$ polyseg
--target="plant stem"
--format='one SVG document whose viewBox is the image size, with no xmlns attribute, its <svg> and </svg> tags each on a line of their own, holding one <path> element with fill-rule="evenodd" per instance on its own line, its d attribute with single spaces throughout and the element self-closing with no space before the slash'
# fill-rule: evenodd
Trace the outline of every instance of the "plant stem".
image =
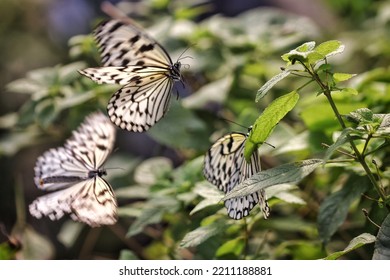
<svg viewBox="0 0 390 280">
<path fill-rule="evenodd" d="M 349 141 L 352 148 L 353 149 L 357 159 L 364 169 L 368 177 L 372 184 L 375 188 L 383 201 L 386 201 L 386 195 L 380 187 L 373 174 L 365 161 L 364 157 L 362 155 L 357 148 L 355 144 L 351 138 L 350 135 L 347 135 L 348 141 Z M 332 98 L 330 90 L 327 87 L 324 92 L 324 94 L 327 98 L 339 122 L 343 129 L 347 128 L 346 127 L 344 122 Z M 390 206 L 386 205 L 386 206 L 390 212 Z"/>
<path fill-rule="evenodd" d="M 383 190 L 379 185 L 361 153 L 360 153 L 352 139 L 348 133 L 347 135 L 348 140 L 355 154 L 358 161 L 362 166 L 372 184 L 380 196 L 383 201 L 386 202 L 386 195 Z M 329 103 L 332 109 L 335 114 L 338 121 L 344 130 L 346 126 L 343 120 L 331 95 L 331 91 L 328 86 L 323 83 L 320 78 L 315 71 L 311 71 L 304 63 L 301 63 L 303 66 L 313 78 L 321 88 Z M 386 208 L 390 211 L 390 205 L 386 204 Z"/>
</svg>

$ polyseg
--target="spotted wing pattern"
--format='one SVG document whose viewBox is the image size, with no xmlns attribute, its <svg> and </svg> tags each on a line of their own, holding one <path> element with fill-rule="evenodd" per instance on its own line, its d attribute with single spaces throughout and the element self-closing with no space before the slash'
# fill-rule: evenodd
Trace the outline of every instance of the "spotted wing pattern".
<svg viewBox="0 0 390 280">
<path fill-rule="evenodd" d="M 169 55 L 161 45 L 139 28 L 129 23 L 114 19 L 103 22 L 95 29 L 94 35 L 100 50 L 103 67 L 85 69 L 79 72 L 98 83 L 118 84 L 125 86 L 112 95 L 107 108 L 108 114 L 112 122 L 121 128 L 131 131 L 142 132 L 147 130 L 162 118 L 168 111 L 172 88 L 175 82 L 181 80 L 180 67 L 180 62 L 173 63 Z"/>
<path fill-rule="evenodd" d="M 43 190 L 53 192 L 38 198 L 29 205 L 30 214 L 37 218 L 46 216 L 55 221 L 68 213 L 74 220 L 86 223 L 93 227 L 108 224 L 114 224 L 117 219 L 117 204 L 115 196 L 109 183 L 102 178 L 106 173 L 102 166 L 113 148 L 115 140 L 115 128 L 104 114 L 98 112 L 88 116 L 80 126 L 66 142 L 64 147 L 49 150 L 39 157 L 34 168 L 35 174 L 34 181 L 37 187 Z"/>
<path fill-rule="evenodd" d="M 258 152 L 254 152 L 250 159 L 250 163 L 247 163 L 244 157 L 244 147 L 247 136 L 241 133 L 231 133 L 219 138 L 211 147 L 205 156 L 204 165 L 204 175 L 207 180 L 218 187 L 222 191 L 226 194 L 234 189 L 234 187 L 246 179 L 249 178 L 261 170 Z M 228 216 L 234 219 L 241 219 L 249 214 L 250 211 L 258 202 L 265 218 L 269 217 L 269 208 L 266 197 L 265 190 L 260 191 L 243 197 L 230 199 L 225 201 L 225 207 L 227 208 Z"/>
</svg>

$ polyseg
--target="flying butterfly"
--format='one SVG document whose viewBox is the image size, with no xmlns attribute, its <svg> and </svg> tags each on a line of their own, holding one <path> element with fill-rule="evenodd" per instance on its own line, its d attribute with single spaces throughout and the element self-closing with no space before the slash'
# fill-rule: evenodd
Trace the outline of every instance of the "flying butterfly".
<svg viewBox="0 0 390 280">
<path fill-rule="evenodd" d="M 124 85 L 110 98 L 107 108 L 108 115 L 113 123 L 121 128 L 129 131 L 140 132 L 146 131 L 163 117 L 168 111 L 172 89 L 176 81 L 182 81 L 180 70 L 182 64 L 178 61 L 174 63 L 165 49 L 156 41 L 148 35 L 140 28 L 128 21 L 112 19 L 100 24 L 93 32 L 100 51 L 103 67 L 89 68 L 79 71 L 83 75 L 98 83 L 115 84 Z"/>
<path fill-rule="evenodd" d="M 35 173 L 34 181 L 37 187 L 45 191 L 55 191 L 38 198 L 30 204 L 29 209 L 31 215 L 37 218 L 47 216 L 52 220 L 57 220 L 69 213 L 73 220 L 86 223 L 92 227 L 114 224 L 117 220 L 117 203 L 113 190 L 108 182 L 101 177 L 107 174 L 102 166 L 113 149 L 116 131 L 115 127 L 103 113 L 97 112 L 89 115 L 79 127 L 65 143 L 63 147 L 50 149 L 38 158 L 34 169 Z"/>
<path fill-rule="evenodd" d="M 248 164 L 244 156 L 244 146 L 250 130 L 245 134 L 236 132 L 228 134 L 218 139 L 211 147 L 205 156 L 203 173 L 206 179 L 211 183 L 215 185 L 226 194 L 233 190 L 235 186 L 241 183 L 241 182 L 257 173 L 261 170 L 259 154 L 256 150 L 252 155 Z M 226 200 L 225 203 L 229 217 L 237 220 L 249 215 L 250 212 L 258 202 L 265 219 L 269 216 L 270 210 L 267 201 L 265 191 L 262 190 L 246 196 Z"/>
</svg>

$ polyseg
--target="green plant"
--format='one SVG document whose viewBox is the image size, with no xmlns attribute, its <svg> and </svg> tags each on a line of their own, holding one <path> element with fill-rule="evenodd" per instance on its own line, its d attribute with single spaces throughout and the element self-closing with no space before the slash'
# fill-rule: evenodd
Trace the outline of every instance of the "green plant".
<svg viewBox="0 0 390 280">
<path fill-rule="evenodd" d="M 358 36 L 347 45 L 348 55 L 339 41 L 329 41 L 316 46 L 313 42 L 303 43 L 320 37 L 314 22 L 271 9 L 254 9 L 233 18 L 216 15 L 200 22 L 192 20 L 208 6 L 193 8 L 178 7 L 165 1 L 154 1 L 143 10 L 144 23 L 175 59 L 189 46 L 186 52 L 189 69 L 183 66 L 186 83 L 185 93 L 177 100 L 173 100 L 168 114 L 146 134 L 138 135 L 120 132 L 116 150 L 107 162 L 109 180 L 118 198 L 120 220 L 115 226 L 94 230 L 74 222 L 39 220 L 18 214 L 18 223 L 11 235 L 22 236 L 23 258 L 45 258 L 200 259 L 264 259 L 373 258 L 373 241 L 382 244 L 388 227 L 384 226 L 376 239 L 377 228 L 359 210 L 368 209 L 368 217 L 378 224 L 387 225 L 383 220 L 387 216 L 389 171 L 388 124 L 390 71 L 384 66 L 388 61 L 386 35 L 371 45 L 376 51 L 365 49 Z M 91 36 L 79 35 L 69 41 L 72 63 L 30 71 L 25 77 L 8 84 L 8 91 L 25 95 L 25 103 L 18 111 L 1 117 L 0 157 L 3 163 L 17 155 L 32 170 L 38 154 L 64 140 L 89 112 L 99 109 L 104 111 L 110 97 L 117 87 L 97 85 L 77 74 L 77 70 L 97 65 L 97 50 Z M 222 135 L 242 128 L 222 120 L 220 116 L 248 127 L 254 124 L 245 149 L 246 157 L 259 147 L 263 171 L 245 182 L 226 197 L 202 177 L 203 156 L 213 141 Z M 264 220 L 257 206 L 246 219 L 236 221 L 228 218 L 222 200 L 232 196 L 254 191 L 265 187 L 271 208 L 271 218 Z M 21 189 L 28 193 L 34 188 L 31 175 L 17 170 L 4 175 L 17 192 L 17 201 L 24 201 Z M 66 248 L 66 253 L 54 255 L 53 244 L 60 243 Z M 364 72 L 356 76 L 335 71 L 340 68 Z M 48 228 L 51 234 L 37 234 L 28 224 L 40 230 Z M 386 245 L 377 246 L 380 256 L 386 256 Z M 277 73 L 281 55 L 286 64 L 281 72 Z M 27 208 L 18 202 L 18 213 L 25 213 Z M 350 58 L 361 53 L 361 62 Z M 362 31 L 371 36 L 381 34 Z M 150 14 L 159 14 L 153 20 Z M 274 146 L 262 145 L 264 141 Z M 388 32 L 383 28 L 377 32 Z M 148 146 L 137 146 L 141 142 Z"/>
</svg>

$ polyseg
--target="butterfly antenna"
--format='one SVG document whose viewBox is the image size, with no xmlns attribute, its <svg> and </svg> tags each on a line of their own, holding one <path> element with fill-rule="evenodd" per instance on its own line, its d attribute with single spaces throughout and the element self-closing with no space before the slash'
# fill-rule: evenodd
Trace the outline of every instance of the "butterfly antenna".
<svg viewBox="0 0 390 280">
<path fill-rule="evenodd" d="M 182 60 L 183 59 L 189 58 L 193 59 L 193 57 L 189 56 L 190 55 L 182 57 L 185 52 L 191 47 L 195 45 L 196 44 L 193 44 L 189 46 L 183 50 L 183 51 L 179 56 L 177 60 L 178 61 Z"/>
<path fill-rule="evenodd" d="M 267 142 L 263 142 L 263 144 L 266 144 L 271 147 L 275 149 L 276 147 L 273 145 Z"/>
<path fill-rule="evenodd" d="M 110 168 L 105 168 L 105 170 L 112 170 L 119 169 L 123 171 L 125 171 L 125 169 L 120 167 L 108 167 Z"/>
<path fill-rule="evenodd" d="M 220 116 L 218 116 L 218 118 L 227 122 L 229 122 L 237 125 L 244 128 L 248 129 L 249 128 L 236 122 L 225 118 Z"/>
</svg>

